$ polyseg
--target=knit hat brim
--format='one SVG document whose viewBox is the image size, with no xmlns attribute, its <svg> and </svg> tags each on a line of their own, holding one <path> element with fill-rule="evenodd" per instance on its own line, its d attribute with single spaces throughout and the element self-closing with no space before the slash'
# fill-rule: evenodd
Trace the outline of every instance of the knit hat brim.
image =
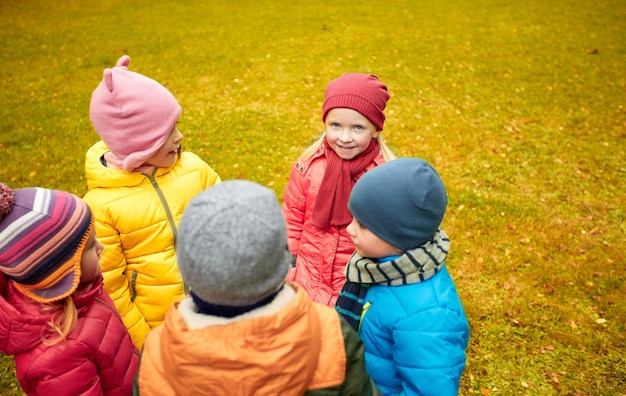
<svg viewBox="0 0 626 396">
<path fill-rule="evenodd" d="M 377 130 L 382 130 L 384 125 L 385 118 L 384 114 L 376 105 L 366 98 L 356 94 L 346 93 L 341 93 L 327 98 L 324 105 L 322 120 L 325 121 L 328 114 L 332 109 L 339 108 L 348 108 L 356 111 L 361 114 L 376 126 Z"/>
</svg>

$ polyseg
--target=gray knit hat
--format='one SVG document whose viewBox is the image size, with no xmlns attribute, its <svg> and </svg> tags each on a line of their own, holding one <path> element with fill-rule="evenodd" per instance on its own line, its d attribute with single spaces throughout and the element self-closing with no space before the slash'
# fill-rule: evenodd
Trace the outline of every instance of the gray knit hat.
<svg viewBox="0 0 626 396">
<path fill-rule="evenodd" d="M 360 223 L 382 239 L 396 247 L 406 251 L 420 246 L 434 235 L 443 220 L 447 204 L 446 190 L 440 177 L 433 167 L 425 160 L 414 158 L 400 158 L 383 164 L 365 173 L 357 182 L 352 190 L 348 205 L 350 212 Z"/>
<path fill-rule="evenodd" d="M 283 286 L 290 263 L 290 255 L 287 249 L 286 225 L 275 193 L 270 189 L 250 181 L 240 180 L 230 180 L 216 185 L 197 195 L 187 206 L 180 222 L 177 244 L 178 265 L 185 281 L 196 296 L 210 304 L 238 307 L 254 304 L 275 293 Z"/>
</svg>

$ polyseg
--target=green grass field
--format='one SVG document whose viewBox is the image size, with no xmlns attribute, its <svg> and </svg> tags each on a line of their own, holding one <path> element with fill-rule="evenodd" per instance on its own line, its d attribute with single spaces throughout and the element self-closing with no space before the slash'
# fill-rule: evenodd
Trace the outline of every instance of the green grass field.
<svg viewBox="0 0 626 396">
<path fill-rule="evenodd" d="M 122 54 L 131 55 L 130 69 L 150 76 L 169 87 L 184 108 L 179 127 L 185 135 L 184 148 L 198 153 L 226 179 L 247 178 L 272 187 L 281 198 L 293 160 L 320 134 L 322 97 L 327 83 L 345 71 L 374 73 L 388 85 L 391 94 L 383 136 L 399 156 L 423 157 L 438 169 L 447 187 L 450 204 L 443 226 L 453 243 L 448 265 L 465 305 L 472 332 L 460 395 L 626 395 L 626 254 L 623 247 L 626 225 L 626 3 L 621 0 L 436 1 L 410 0 L 321 2 L 317 1 L 125 1 L 70 0 L 62 2 L 0 1 L 0 68 L 0 180 L 15 188 L 37 185 L 85 194 L 84 151 L 98 139 L 89 119 L 89 100 L 106 67 L 111 67 Z M 11 357 L 0 357 L 0 395 L 20 395 Z"/>
</svg>

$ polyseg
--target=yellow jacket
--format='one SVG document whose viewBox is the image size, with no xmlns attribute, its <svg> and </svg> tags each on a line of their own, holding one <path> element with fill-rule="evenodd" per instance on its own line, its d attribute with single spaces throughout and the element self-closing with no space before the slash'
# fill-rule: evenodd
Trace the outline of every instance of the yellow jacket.
<svg viewBox="0 0 626 396">
<path fill-rule="evenodd" d="M 285 287 L 269 305 L 257 309 L 262 311 L 237 320 L 213 317 L 196 313 L 189 297 L 171 307 L 163 324 L 150 332 L 145 342 L 135 385 L 135 395 L 233 395 L 346 395 L 363 396 L 379 394 L 365 370 L 362 344 L 358 336 L 333 308 L 313 303 L 302 288 L 293 284 Z"/>
<path fill-rule="evenodd" d="M 87 151 L 85 166 L 88 190 L 84 198 L 94 213 L 97 239 L 105 246 L 100 261 L 106 290 L 114 302 L 135 344 L 140 349 L 149 330 L 162 322 L 170 305 L 184 296 L 183 280 L 176 263 L 175 246 L 176 229 L 187 203 L 197 194 L 220 181 L 218 174 L 207 164 L 192 152 L 183 152 L 171 168 L 156 169 L 148 175 L 137 172 L 128 172 L 107 168 L 100 159 L 108 150 L 103 142 L 98 142 Z"/>
</svg>

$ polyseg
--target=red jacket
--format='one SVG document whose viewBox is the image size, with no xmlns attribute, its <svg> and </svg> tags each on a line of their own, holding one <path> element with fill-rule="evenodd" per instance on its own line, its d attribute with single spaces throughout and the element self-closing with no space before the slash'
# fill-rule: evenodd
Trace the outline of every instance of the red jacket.
<svg viewBox="0 0 626 396">
<path fill-rule="evenodd" d="M 345 226 L 340 227 L 332 226 L 325 230 L 318 228 L 311 224 L 313 210 L 318 193 L 326 168 L 327 159 L 325 153 L 325 146 L 321 145 L 319 149 L 309 159 L 302 162 L 296 162 L 291 171 L 289 180 L 285 189 L 283 200 L 283 214 L 287 223 L 289 248 L 292 254 L 297 256 L 296 267 L 288 274 L 287 281 L 294 281 L 303 286 L 314 301 L 333 307 L 345 281 L 344 269 L 354 250 L 354 246 Z M 385 162 L 381 152 L 367 168 L 368 170 Z"/>
<path fill-rule="evenodd" d="M 24 392 L 29 395 L 131 395 L 133 380 L 138 367 L 139 355 L 126 330 L 111 300 L 102 287 L 102 277 L 100 276 L 89 291 L 73 296 L 78 312 L 77 324 L 64 341 L 52 346 L 45 345 L 42 341 L 42 330 L 51 319 L 51 314 L 42 312 L 41 304 L 28 298 L 16 289 L 12 281 L 4 282 L 0 280 L 0 351 L 15 357 L 17 377 Z"/>
</svg>

